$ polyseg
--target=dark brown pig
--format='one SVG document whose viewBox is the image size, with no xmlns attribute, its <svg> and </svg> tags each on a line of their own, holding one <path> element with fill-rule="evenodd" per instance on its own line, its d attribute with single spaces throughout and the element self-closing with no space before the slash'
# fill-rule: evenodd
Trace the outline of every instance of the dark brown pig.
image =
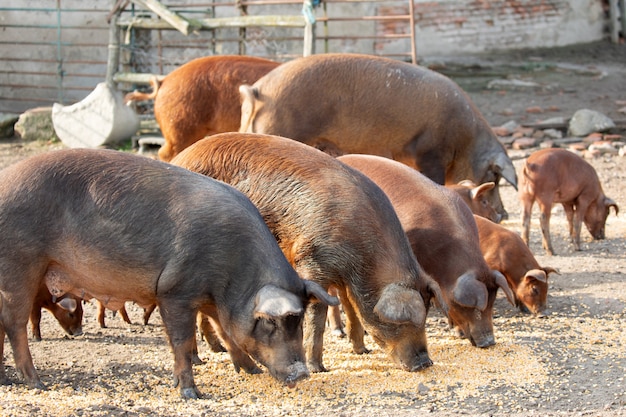
<svg viewBox="0 0 626 417">
<path fill-rule="evenodd" d="M 191 360 L 194 346 L 196 312 L 201 311 L 213 317 L 237 367 L 258 368 L 251 358 L 266 366 L 276 379 L 290 385 L 307 376 L 302 339 L 301 323 L 309 299 L 316 298 L 323 302 L 338 302 L 314 282 L 302 280 L 287 261 L 256 208 L 243 194 L 228 185 L 168 164 L 139 156 L 111 150 L 74 149 L 49 152 L 32 157 L 0 171 L 0 341 L 7 335 L 11 344 L 16 368 L 31 387 L 45 388 L 34 368 L 28 345 L 26 327 L 36 294 L 42 285 L 46 285 L 51 294 L 59 298 L 68 293 L 87 299 L 95 298 L 103 302 L 107 308 L 117 310 L 128 300 L 143 306 L 157 305 L 174 355 L 174 380 L 183 397 L 194 398 L 200 395 L 194 382 Z M 0 383 L 7 383 L 4 364 L 0 362 Z M 0 359 L 5 344 L 0 343 Z"/>
<path fill-rule="evenodd" d="M 41 317 L 41 309 L 44 308 L 52 313 L 67 334 L 77 336 L 82 334 L 82 323 L 83 311 L 80 298 L 70 294 L 67 294 L 59 299 L 54 299 L 46 285 L 41 285 L 35 297 L 29 318 L 31 326 L 31 331 L 34 339 L 38 341 L 42 340 L 40 327 Z"/>
<path fill-rule="evenodd" d="M 319 54 L 296 59 L 280 66 L 261 78 L 252 86 L 245 85 L 240 88 L 242 95 L 242 117 L 240 131 L 271 134 L 292 138 L 335 155 L 351 153 L 380 155 L 396 160 L 415 168 L 439 184 L 454 184 L 467 178 L 477 183 L 493 182 L 497 185 L 490 192 L 492 204 L 502 215 L 506 216 L 499 194 L 498 184 L 502 177 L 516 187 L 517 181 L 515 169 L 505 150 L 487 122 L 465 92 L 450 79 L 426 68 L 386 58 L 355 54 Z"/>
<path fill-rule="evenodd" d="M 533 204 L 537 201 L 540 211 L 540 223 L 542 235 L 542 245 L 548 255 L 554 255 L 549 228 L 552 205 L 556 203 L 562 203 L 568 221 L 570 238 L 575 250 L 580 250 L 580 234 L 583 221 L 593 239 L 604 239 L 606 220 L 612 206 L 617 216 L 619 210 L 617 204 L 605 195 L 595 169 L 581 157 L 565 149 L 550 148 L 537 151 L 531 154 L 524 164 L 520 182 L 519 197 L 523 206 L 522 215 L 523 232 L 521 237 L 528 246 L 529 239 L 530 223 Z"/>
<path fill-rule="evenodd" d="M 515 305 L 523 312 L 531 312 L 535 314 L 544 313 L 547 307 L 548 277 L 551 272 L 559 273 L 556 269 L 549 267 L 541 267 L 527 246 L 518 234 L 500 225 L 494 223 L 479 216 L 475 215 L 475 220 L 478 228 L 481 252 L 490 268 L 500 271 L 505 277 L 515 296 Z"/>
<path fill-rule="evenodd" d="M 159 82 L 155 77 L 150 81 L 154 91 L 150 94 L 135 92 L 126 95 L 126 101 L 133 101 L 154 99 L 154 115 L 164 137 L 165 142 L 158 152 L 159 160 L 168 161 L 187 146 L 206 136 L 223 132 L 238 131 L 241 119 L 241 103 L 238 89 L 241 84 L 253 83 L 280 64 L 263 58 L 247 56 L 230 56 L 226 55 L 197 58 L 181 66 L 170 73 Z"/>
<path fill-rule="evenodd" d="M 364 173 L 387 194 L 407 235 L 413 251 L 424 270 L 438 282 L 449 307 L 448 316 L 451 325 L 460 331 L 461 336 L 468 338 L 474 346 L 487 347 L 495 344 L 492 316 L 494 303 L 498 289 L 502 289 L 511 303 L 515 301 L 504 276 L 499 272 L 489 268 L 480 252 L 478 232 L 472 213 L 457 194 L 443 186 L 437 184 L 415 170 L 393 160 L 375 155 L 342 155 L 338 160 Z"/>
<path fill-rule="evenodd" d="M 493 222 L 498 223 L 501 221 L 502 216 L 495 209 L 492 205 L 488 197 L 487 192 L 495 187 L 495 183 L 491 182 L 485 183 L 478 186 L 471 181 L 466 180 L 455 184 L 446 185 L 446 187 L 457 193 L 469 207 L 474 214 L 484 217 Z"/>
<path fill-rule="evenodd" d="M 430 366 L 424 326 L 431 298 L 435 295 L 445 308 L 438 286 L 419 266 L 389 201 L 382 191 L 363 175 L 317 149 L 286 138 L 259 134 L 225 133 L 200 140 L 175 157 L 172 163 L 226 182 L 244 192 L 258 208 L 286 256 L 301 277 L 317 282 L 326 289 L 337 288 L 346 315 L 352 325 L 348 330 L 356 353 L 368 352 L 363 343 L 363 325 L 378 344 L 404 369 L 414 371 Z M 305 345 L 309 369 L 315 372 L 325 371 L 322 359 L 324 333 L 327 309 L 326 305 L 318 303 L 310 305 L 305 322 Z"/>
</svg>

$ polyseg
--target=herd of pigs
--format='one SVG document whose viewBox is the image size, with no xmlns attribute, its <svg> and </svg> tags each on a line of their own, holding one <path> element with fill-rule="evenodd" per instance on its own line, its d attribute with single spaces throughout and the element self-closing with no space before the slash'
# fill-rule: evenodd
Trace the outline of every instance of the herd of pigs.
<svg viewBox="0 0 626 417">
<path fill-rule="evenodd" d="M 174 355 L 174 380 L 184 398 L 200 397 L 191 369 L 197 358 L 196 328 L 199 324 L 214 349 L 227 349 L 236 370 L 259 374 L 262 365 L 278 380 L 292 387 L 313 372 L 324 372 L 323 337 L 327 323 L 343 331 L 339 302 L 345 315 L 346 331 L 355 353 L 366 353 L 365 332 L 403 369 L 416 372 L 433 364 L 427 349 L 425 322 L 431 305 L 442 311 L 457 334 L 481 349 L 494 344 L 493 307 L 498 289 L 520 310 L 540 315 L 546 308 L 549 275 L 556 269 L 539 265 L 527 246 L 533 203 L 538 202 L 544 249 L 553 255 L 548 224 L 553 203 L 564 205 L 574 249 L 579 250 L 582 223 L 595 239 L 603 239 L 606 217 L 618 205 L 604 194 L 596 173 L 581 157 L 562 149 L 543 149 L 529 156 L 519 177 L 503 146 L 470 98 L 451 80 L 426 68 L 379 57 L 351 54 L 319 54 L 282 63 L 244 56 L 205 57 L 189 62 L 153 84 L 153 93 L 130 92 L 128 101 L 154 100 L 154 113 L 165 139 L 157 160 L 114 150 L 69 149 L 47 152 L 16 163 L 0 172 L 0 339 L 9 336 L 16 370 L 29 386 L 44 389 L 29 352 L 27 326 L 30 318 L 34 339 L 41 339 L 39 324 L 42 307 L 51 311 L 69 334 L 81 334 L 81 300 L 97 299 L 100 305 L 100 324 L 104 326 L 104 308 L 123 311 L 128 300 L 146 309 L 145 322 L 157 305 Z M 518 188 L 523 211 L 523 236 L 496 223 L 507 216 L 497 189 L 502 178 Z M 8 383 L 1 343 L 0 383 Z"/>
</svg>

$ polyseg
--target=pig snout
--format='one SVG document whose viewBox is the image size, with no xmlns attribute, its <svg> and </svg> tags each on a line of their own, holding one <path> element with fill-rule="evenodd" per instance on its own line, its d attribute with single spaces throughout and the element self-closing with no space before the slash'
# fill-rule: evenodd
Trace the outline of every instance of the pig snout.
<svg viewBox="0 0 626 417">
<path fill-rule="evenodd" d="M 70 335 L 75 336 L 79 336 L 83 335 L 83 331 L 82 326 L 78 326 L 78 327 L 68 329 L 67 332 Z"/>
<path fill-rule="evenodd" d="M 283 381 L 289 388 L 294 388 L 297 382 L 301 380 L 306 379 L 310 376 L 308 369 L 303 362 L 298 361 L 288 366 L 286 372 L 282 377 L 277 375 L 272 375 L 276 378 Z"/>
<path fill-rule="evenodd" d="M 484 337 L 476 338 L 476 339 L 473 337 L 470 339 L 475 346 L 481 348 L 486 348 L 492 346 L 496 344 L 495 339 L 495 338 L 492 333 L 491 335 L 485 335 Z"/>
<path fill-rule="evenodd" d="M 423 370 L 433 365 L 432 361 L 429 357 L 428 352 L 424 351 L 425 352 L 418 352 L 414 359 L 414 360 L 411 366 L 406 368 L 411 372 L 414 372 Z"/>
</svg>

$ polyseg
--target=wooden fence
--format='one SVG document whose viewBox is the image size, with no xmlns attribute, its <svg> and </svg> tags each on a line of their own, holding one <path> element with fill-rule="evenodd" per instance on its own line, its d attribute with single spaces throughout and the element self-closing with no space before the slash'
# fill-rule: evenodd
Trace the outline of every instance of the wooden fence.
<svg viewBox="0 0 626 417">
<path fill-rule="evenodd" d="M 106 78 L 110 54 L 115 42 L 111 42 L 112 27 L 119 26 L 119 65 L 114 72 L 166 74 L 178 66 L 196 57 L 220 54 L 247 54 L 285 61 L 302 55 L 305 50 L 305 24 L 313 22 L 311 50 L 315 52 L 355 52 L 382 55 L 415 63 L 416 58 L 412 4 L 411 0 L 325 0 L 318 4 L 316 0 L 232 0 L 205 2 L 182 0 L 171 0 L 165 3 L 169 10 L 189 23 L 186 31 L 175 28 L 148 6 L 151 0 L 131 1 L 100 0 L 91 2 L 81 0 L 4 0 L 0 6 L 0 112 L 19 113 L 32 107 L 49 106 L 53 103 L 71 104 L 81 100 Z M 118 5 L 128 3 L 117 18 L 112 11 Z M 131 83 L 120 84 L 121 89 L 135 88 Z M 113 25 L 108 22 L 113 16 Z"/>
</svg>

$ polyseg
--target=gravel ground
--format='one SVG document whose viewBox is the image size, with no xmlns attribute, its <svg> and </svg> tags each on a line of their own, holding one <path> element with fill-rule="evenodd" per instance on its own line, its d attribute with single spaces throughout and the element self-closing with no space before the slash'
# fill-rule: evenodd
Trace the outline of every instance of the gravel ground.
<svg viewBox="0 0 626 417">
<path fill-rule="evenodd" d="M 416 374 L 399 370 L 370 339 L 365 340 L 372 351 L 369 355 L 353 355 L 348 341 L 326 334 L 325 361 L 330 373 L 316 374 L 293 389 L 285 388 L 266 375 L 236 374 L 227 354 L 210 352 L 206 344 L 199 345 L 205 364 L 194 367 L 196 382 L 205 397 L 196 401 L 180 400 L 171 380 L 173 360 L 158 314 L 154 314 L 149 325 L 127 324 L 109 312 L 106 330 L 98 327 L 95 304 L 85 304 L 84 336 L 67 337 L 50 314 L 44 313 L 42 323 L 43 342 L 30 341 L 34 362 L 48 391 L 32 390 L 20 383 L 0 387 L 0 416 L 174 416 L 250 416 L 257 415 L 296 416 L 450 416 L 458 414 L 528 416 L 626 416 L 626 233 L 626 217 L 611 214 L 607 223 L 607 239 L 594 242 L 584 229 L 582 251 L 575 253 L 567 243 L 567 224 L 562 209 L 556 208 L 551 225 L 556 256 L 546 257 L 541 247 L 536 208 L 531 233 L 531 249 L 541 265 L 558 268 L 561 275 L 551 274 L 548 304 L 552 313 L 543 319 L 519 313 L 500 295 L 496 301 L 494 322 L 497 346 L 480 350 L 450 333 L 441 314 L 433 310 L 427 324 L 430 354 L 436 365 Z M 479 59 L 482 73 L 475 79 L 460 79 L 494 127 L 509 120 L 523 121 L 541 117 L 566 116 L 581 108 L 592 108 L 618 119 L 622 114 L 616 101 L 626 100 L 624 55 L 597 52 L 598 44 L 579 51 L 536 52 Z M 509 71 L 494 63 L 506 61 L 522 64 L 548 61 L 560 63 L 552 69 L 512 74 L 552 86 L 552 91 L 494 91 L 480 89 L 477 83 L 487 79 L 484 68 L 498 68 L 498 74 Z M 626 159 L 615 155 L 589 160 L 599 173 L 606 194 L 626 210 Z M 12 140 L 0 142 L 0 166 L 61 145 Z M 520 208 L 514 188 L 502 186 L 502 198 L 511 218 L 502 224 L 520 232 Z M 5 340 L 5 361 L 8 377 L 17 382 L 10 345 Z M 529 150 L 510 152 L 518 171 Z M 141 309 L 128 303 L 129 316 L 137 323 L 141 322 Z M 553 109 L 542 115 L 525 112 L 530 105 Z M 577 71 L 559 72 L 563 65 L 574 65 Z M 595 61 L 585 65 L 585 56 Z M 580 71 L 581 65 L 594 71 Z"/>
</svg>

